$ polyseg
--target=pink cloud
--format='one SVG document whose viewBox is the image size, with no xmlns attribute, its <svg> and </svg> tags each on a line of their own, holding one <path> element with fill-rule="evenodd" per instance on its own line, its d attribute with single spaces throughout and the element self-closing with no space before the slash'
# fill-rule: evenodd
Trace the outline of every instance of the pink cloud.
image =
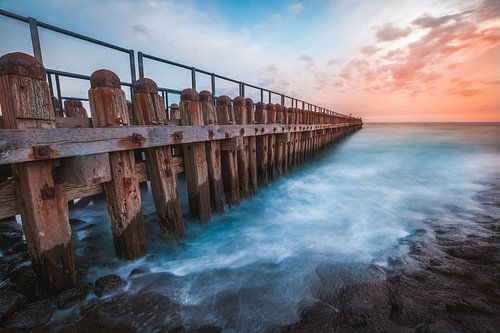
<svg viewBox="0 0 500 333">
<path fill-rule="evenodd" d="M 361 52 L 366 55 L 371 55 L 381 50 L 380 48 L 373 46 L 365 46 L 361 48 Z"/>
<path fill-rule="evenodd" d="M 403 28 L 398 28 L 393 26 L 392 24 L 388 23 L 378 30 L 376 34 L 378 41 L 390 41 L 405 37 L 410 34 L 413 30 L 409 27 Z"/>
</svg>

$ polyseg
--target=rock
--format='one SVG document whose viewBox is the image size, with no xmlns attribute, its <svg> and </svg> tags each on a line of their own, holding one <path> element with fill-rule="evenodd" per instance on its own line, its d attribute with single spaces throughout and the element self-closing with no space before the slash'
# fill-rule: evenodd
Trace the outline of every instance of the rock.
<svg viewBox="0 0 500 333">
<path fill-rule="evenodd" d="M 58 306 L 64 309 L 69 308 L 81 301 L 85 299 L 88 294 L 93 291 L 94 288 L 92 284 L 88 284 L 83 286 L 73 288 L 62 292 L 57 296 L 57 300 Z"/>
<path fill-rule="evenodd" d="M 127 282 L 117 275 L 106 275 L 96 280 L 95 285 L 95 293 L 99 298 L 109 294 L 117 292 L 123 290 L 127 284 Z"/>
<path fill-rule="evenodd" d="M 48 300 L 42 300 L 30 304 L 25 308 L 16 312 L 12 315 L 10 317 L 6 323 L 6 328 L 11 329 L 30 329 L 41 326 L 45 324 L 49 321 L 54 311 Z"/>
<path fill-rule="evenodd" d="M 22 232 L 18 230 L 8 230 L 10 231 L 1 232 L 0 235 L 0 248 L 5 249 L 6 249 L 17 243 L 22 241 Z"/>
<path fill-rule="evenodd" d="M 82 309 L 83 320 L 80 324 L 84 327 L 89 328 L 93 330 L 98 329 L 103 332 L 167 332 L 169 327 L 174 327 L 182 324 L 179 313 L 181 307 L 165 295 L 160 294 L 156 291 L 142 291 L 135 294 L 126 293 L 118 295 L 98 304 Z"/>
<path fill-rule="evenodd" d="M 147 273 L 148 272 L 142 269 L 141 269 L 136 268 L 132 270 L 129 275 L 129 279 L 131 277 L 133 277 Z"/>
<path fill-rule="evenodd" d="M 79 219 L 75 219 L 71 218 L 69 220 L 70 225 L 73 226 L 77 226 L 87 223 L 84 221 Z"/>
<path fill-rule="evenodd" d="M 25 296 L 21 294 L 14 291 L 8 290 L 0 291 L 0 325 L 4 322 L 8 316 L 22 308 L 26 304 L 27 300 Z"/>
</svg>

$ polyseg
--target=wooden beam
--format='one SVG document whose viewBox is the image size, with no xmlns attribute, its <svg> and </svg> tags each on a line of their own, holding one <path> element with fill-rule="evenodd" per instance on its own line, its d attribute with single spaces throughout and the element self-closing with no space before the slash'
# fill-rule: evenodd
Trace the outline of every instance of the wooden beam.
<svg viewBox="0 0 500 333">
<path fill-rule="evenodd" d="M 41 145 L 48 146 L 49 154 L 42 159 L 54 159 L 75 156 L 128 150 L 208 141 L 213 140 L 220 140 L 237 137 L 243 132 L 243 137 L 258 137 L 274 133 L 273 128 L 277 129 L 276 133 L 294 133 L 303 131 L 300 125 L 284 126 L 277 124 L 256 124 L 252 125 L 220 125 L 198 126 L 137 126 L 94 128 L 65 128 L 43 129 L 39 128 L 27 129 L 0 129 L 0 135 L 3 147 L 0 151 L 0 164 L 6 164 L 19 163 L 40 160 L 34 153 L 34 148 Z M 351 126 L 351 124 L 331 124 L 311 125 L 313 130 Z"/>
</svg>

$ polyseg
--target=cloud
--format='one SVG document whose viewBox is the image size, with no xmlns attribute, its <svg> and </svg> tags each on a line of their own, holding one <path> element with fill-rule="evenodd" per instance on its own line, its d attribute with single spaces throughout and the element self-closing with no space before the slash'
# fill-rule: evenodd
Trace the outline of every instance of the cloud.
<svg viewBox="0 0 500 333">
<path fill-rule="evenodd" d="M 303 11 L 304 7 L 302 3 L 299 2 L 292 5 L 287 8 L 289 13 L 291 13 L 293 15 L 297 15 L 301 13 Z"/>
<path fill-rule="evenodd" d="M 374 46 L 365 46 L 361 48 L 361 52 L 366 55 L 372 55 L 382 49 Z"/>
<path fill-rule="evenodd" d="M 378 41 L 382 42 L 395 40 L 404 37 L 408 36 L 412 31 L 413 30 L 409 27 L 403 28 L 398 28 L 393 26 L 393 25 L 389 23 L 387 24 L 386 24 L 376 32 L 376 34 Z"/>
<path fill-rule="evenodd" d="M 297 58 L 301 61 L 305 63 L 305 68 L 307 69 L 311 69 L 314 65 L 314 61 L 312 57 L 308 55 L 301 55 Z"/>
<path fill-rule="evenodd" d="M 413 30 L 409 27 L 403 28 L 399 28 L 395 27 L 390 23 L 388 23 L 385 25 L 377 31 L 377 38 L 379 42 L 385 42 L 408 36 L 411 32 Z"/>
</svg>

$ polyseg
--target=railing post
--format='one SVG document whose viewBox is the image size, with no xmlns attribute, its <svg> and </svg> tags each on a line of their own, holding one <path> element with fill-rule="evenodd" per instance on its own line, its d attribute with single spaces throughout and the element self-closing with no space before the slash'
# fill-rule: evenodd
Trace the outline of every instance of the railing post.
<svg viewBox="0 0 500 333">
<path fill-rule="evenodd" d="M 139 78 L 144 78 L 144 68 L 143 53 L 139 51 L 138 54 L 138 66 Z"/>
<path fill-rule="evenodd" d="M 216 88 L 215 75 L 213 72 L 211 75 L 211 93 L 214 98 L 216 94 Z"/>
<path fill-rule="evenodd" d="M 37 20 L 33 18 L 29 17 L 28 20 L 31 38 L 32 45 L 34 56 L 42 65 L 43 63 L 42 54 L 38 28 Z"/>
<path fill-rule="evenodd" d="M 195 67 L 192 67 L 191 70 L 192 89 L 196 90 L 196 71 Z"/>
</svg>

